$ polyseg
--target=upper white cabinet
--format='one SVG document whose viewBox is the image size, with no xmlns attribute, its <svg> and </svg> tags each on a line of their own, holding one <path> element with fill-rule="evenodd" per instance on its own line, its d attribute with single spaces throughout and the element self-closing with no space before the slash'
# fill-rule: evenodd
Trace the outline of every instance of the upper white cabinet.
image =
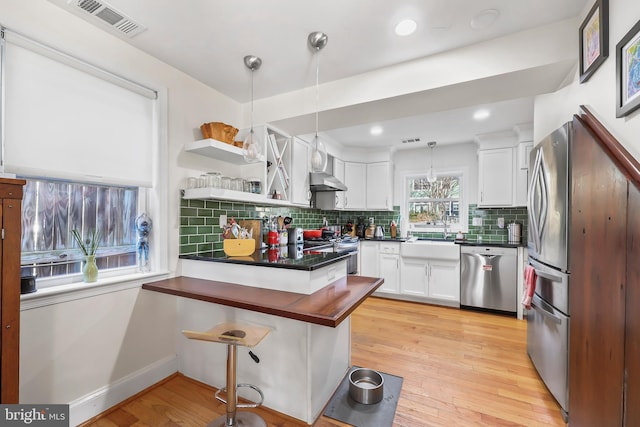
<svg viewBox="0 0 640 427">
<path fill-rule="evenodd" d="M 482 207 L 491 206 L 513 206 L 514 164 L 513 158 L 514 154 L 513 148 L 498 148 L 500 149 L 478 150 L 479 168 L 479 179 L 478 183 L 479 189 L 478 202 L 478 206 Z"/>
<path fill-rule="evenodd" d="M 376 163 L 368 163 L 366 166 L 366 208 L 369 210 L 393 210 L 393 197 L 392 192 L 393 170 L 391 162 L 380 162 Z"/>
<path fill-rule="evenodd" d="M 333 170 L 333 175 L 347 186 L 347 192 L 324 192 L 316 194 L 316 206 L 321 209 L 330 210 L 393 210 L 393 197 L 392 193 L 393 183 L 393 167 L 391 162 L 378 162 L 372 163 L 346 162 L 334 157 Z"/>
<path fill-rule="evenodd" d="M 291 187 L 291 203 L 298 205 L 309 206 L 311 198 L 311 193 L 309 187 L 310 155 L 311 151 L 309 144 L 295 136 L 292 141 L 292 148 L 291 177 L 292 178 Z"/>
<path fill-rule="evenodd" d="M 347 187 L 344 197 L 344 208 L 348 210 L 362 210 L 366 209 L 366 193 L 367 171 L 367 166 L 365 163 L 349 162 L 345 162 L 345 177 L 344 182 Z"/>
<path fill-rule="evenodd" d="M 345 162 L 340 159 L 333 157 L 333 174 L 340 182 L 345 183 Z M 339 192 L 335 192 L 335 209 L 345 209 L 345 192 L 341 191 Z"/>
<path fill-rule="evenodd" d="M 522 206 L 526 205 L 529 153 L 533 145 L 531 141 L 533 128 L 531 122 L 515 125 L 513 130 L 498 132 L 476 136 L 476 141 L 480 147 L 478 153 L 478 168 L 479 172 L 478 187 L 478 207 L 503 207 Z"/>
</svg>

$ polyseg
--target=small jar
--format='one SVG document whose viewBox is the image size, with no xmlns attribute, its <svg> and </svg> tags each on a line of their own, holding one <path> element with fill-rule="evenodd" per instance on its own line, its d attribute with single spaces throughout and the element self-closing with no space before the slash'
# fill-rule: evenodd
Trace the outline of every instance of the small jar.
<svg viewBox="0 0 640 427">
<path fill-rule="evenodd" d="M 197 180 L 197 187 L 200 188 L 205 188 L 207 185 L 207 176 L 206 174 L 202 174 Z"/>
<path fill-rule="evenodd" d="M 231 188 L 231 178 L 227 176 L 222 176 L 221 179 L 221 188 L 225 190 L 230 190 Z"/>
<path fill-rule="evenodd" d="M 221 173 L 217 172 L 209 172 L 206 174 L 207 182 L 207 187 L 214 188 L 220 188 L 221 184 Z"/>
<path fill-rule="evenodd" d="M 193 177 L 190 177 L 186 178 L 186 188 L 189 189 L 195 189 L 197 186 L 197 178 Z"/>
<path fill-rule="evenodd" d="M 231 184 L 231 190 L 236 191 L 242 192 L 244 189 L 244 180 L 241 178 L 233 178 Z"/>
</svg>

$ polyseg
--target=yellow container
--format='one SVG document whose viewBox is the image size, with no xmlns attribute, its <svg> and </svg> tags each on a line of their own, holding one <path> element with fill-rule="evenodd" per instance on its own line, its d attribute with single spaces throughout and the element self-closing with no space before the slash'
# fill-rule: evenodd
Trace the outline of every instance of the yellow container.
<svg viewBox="0 0 640 427">
<path fill-rule="evenodd" d="M 255 239 L 223 239 L 223 250 L 227 256 L 247 256 L 253 254 L 255 247 Z"/>
</svg>

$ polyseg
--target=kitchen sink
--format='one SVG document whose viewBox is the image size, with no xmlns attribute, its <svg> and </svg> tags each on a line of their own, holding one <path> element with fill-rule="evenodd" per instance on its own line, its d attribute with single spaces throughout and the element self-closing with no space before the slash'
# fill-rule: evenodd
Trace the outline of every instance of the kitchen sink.
<svg viewBox="0 0 640 427">
<path fill-rule="evenodd" d="M 432 259 L 455 260 L 459 260 L 459 245 L 456 245 L 452 240 L 417 240 L 400 243 L 400 253 L 402 257 L 427 258 Z"/>
</svg>

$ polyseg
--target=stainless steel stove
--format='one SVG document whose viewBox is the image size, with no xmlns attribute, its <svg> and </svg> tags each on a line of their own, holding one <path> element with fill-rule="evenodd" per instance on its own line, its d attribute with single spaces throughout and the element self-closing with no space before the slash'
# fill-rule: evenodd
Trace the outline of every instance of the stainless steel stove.
<svg viewBox="0 0 640 427">
<path fill-rule="evenodd" d="M 357 265 L 357 258 L 359 243 L 358 237 L 344 236 L 339 238 L 321 239 L 309 239 L 304 241 L 303 251 L 306 253 L 319 252 L 348 253 L 349 257 L 347 260 L 347 274 L 357 274 L 358 270 Z"/>
</svg>

